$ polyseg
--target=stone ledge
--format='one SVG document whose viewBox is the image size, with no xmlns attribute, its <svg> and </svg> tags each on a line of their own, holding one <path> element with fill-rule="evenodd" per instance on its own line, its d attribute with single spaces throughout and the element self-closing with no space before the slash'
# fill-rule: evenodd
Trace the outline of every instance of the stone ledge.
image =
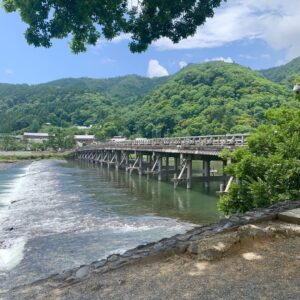
<svg viewBox="0 0 300 300">
<path fill-rule="evenodd" d="M 213 261 L 234 253 L 238 251 L 243 247 L 248 247 L 258 241 L 266 241 L 280 236 L 285 238 L 290 237 L 300 236 L 300 226 L 281 222 L 268 221 L 268 222 L 259 223 L 255 225 L 249 224 L 241 226 L 236 230 L 230 232 L 212 235 L 190 243 L 187 251 L 191 254 L 197 255 L 198 260 Z"/>
<path fill-rule="evenodd" d="M 296 208 L 298 209 L 289 210 L 284 212 L 279 213 L 278 215 L 278 219 L 283 221 L 300 225 L 300 208 Z"/>
</svg>

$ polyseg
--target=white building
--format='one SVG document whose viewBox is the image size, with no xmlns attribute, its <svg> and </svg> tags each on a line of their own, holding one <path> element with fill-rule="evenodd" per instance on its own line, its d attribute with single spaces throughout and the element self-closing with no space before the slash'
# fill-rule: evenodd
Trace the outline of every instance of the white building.
<svg viewBox="0 0 300 300">
<path fill-rule="evenodd" d="M 294 92 L 298 94 L 300 94 L 300 84 L 296 84 L 293 89 Z"/>
<path fill-rule="evenodd" d="M 47 141 L 49 138 L 49 134 L 47 133 L 34 133 L 26 132 L 23 134 L 23 138 L 29 141 L 29 142 L 42 143 L 45 141 Z"/>
<path fill-rule="evenodd" d="M 75 135 L 74 138 L 76 142 L 77 145 L 79 146 L 83 146 L 85 144 L 91 144 L 96 142 L 96 139 L 94 135 Z"/>
<path fill-rule="evenodd" d="M 110 141 L 115 142 L 120 142 L 128 140 L 125 138 L 127 137 L 119 136 L 115 136 L 113 137 L 112 137 Z"/>
</svg>

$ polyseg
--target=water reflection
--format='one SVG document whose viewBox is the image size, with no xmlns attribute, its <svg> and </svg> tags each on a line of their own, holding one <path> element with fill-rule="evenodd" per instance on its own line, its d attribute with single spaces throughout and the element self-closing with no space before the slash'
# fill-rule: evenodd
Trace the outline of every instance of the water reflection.
<svg viewBox="0 0 300 300">
<path fill-rule="evenodd" d="M 150 176 L 139 176 L 135 174 L 130 175 L 124 171 L 113 168 L 102 167 L 88 162 L 82 161 L 77 162 L 69 161 L 68 167 L 78 167 L 85 172 L 79 172 L 81 184 L 87 188 L 99 202 L 110 206 L 113 211 L 119 214 L 130 215 L 141 215 L 150 214 L 165 217 L 171 217 L 194 223 L 202 224 L 216 221 L 220 216 L 217 210 L 216 206 L 218 199 L 215 192 L 219 189 L 220 181 L 216 181 L 204 182 L 199 179 L 193 180 L 193 189 L 188 190 L 183 187 L 179 187 L 175 191 L 172 183 L 167 181 L 159 181 Z"/>
</svg>

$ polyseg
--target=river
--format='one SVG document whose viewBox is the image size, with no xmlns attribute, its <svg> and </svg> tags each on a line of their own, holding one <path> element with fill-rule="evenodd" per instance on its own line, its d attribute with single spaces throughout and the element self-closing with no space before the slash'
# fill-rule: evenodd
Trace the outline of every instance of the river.
<svg viewBox="0 0 300 300">
<path fill-rule="evenodd" d="M 138 245 L 184 232 L 198 224 L 212 223 L 220 218 L 216 208 L 217 199 L 216 192 L 219 187 L 219 182 L 204 183 L 195 181 L 193 190 L 186 190 L 183 186 L 175 190 L 170 182 L 161 182 L 145 176 L 132 175 L 104 167 L 96 167 L 91 164 L 68 161 L 45 160 L 32 162 L 0 165 L 0 290 L 31 282 L 74 267 L 104 258 L 113 253 L 121 253 Z"/>
</svg>

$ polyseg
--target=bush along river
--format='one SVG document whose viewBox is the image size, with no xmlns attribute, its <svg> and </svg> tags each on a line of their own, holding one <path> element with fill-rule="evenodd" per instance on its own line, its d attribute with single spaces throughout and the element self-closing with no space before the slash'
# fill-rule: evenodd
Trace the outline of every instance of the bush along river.
<svg viewBox="0 0 300 300">
<path fill-rule="evenodd" d="M 113 253 L 121 253 L 133 247 L 189 230 L 197 224 L 205 224 L 217 221 L 220 217 L 216 207 L 218 199 L 216 195 L 220 182 L 194 182 L 193 190 L 187 190 L 183 187 L 175 190 L 170 182 L 160 182 L 154 179 L 123 172 L 82 162 L 45 160 L 32 162 L 0 165 L 0 291 L 48 277 L 50 275 L 104 258 Z"/>
</svg>

